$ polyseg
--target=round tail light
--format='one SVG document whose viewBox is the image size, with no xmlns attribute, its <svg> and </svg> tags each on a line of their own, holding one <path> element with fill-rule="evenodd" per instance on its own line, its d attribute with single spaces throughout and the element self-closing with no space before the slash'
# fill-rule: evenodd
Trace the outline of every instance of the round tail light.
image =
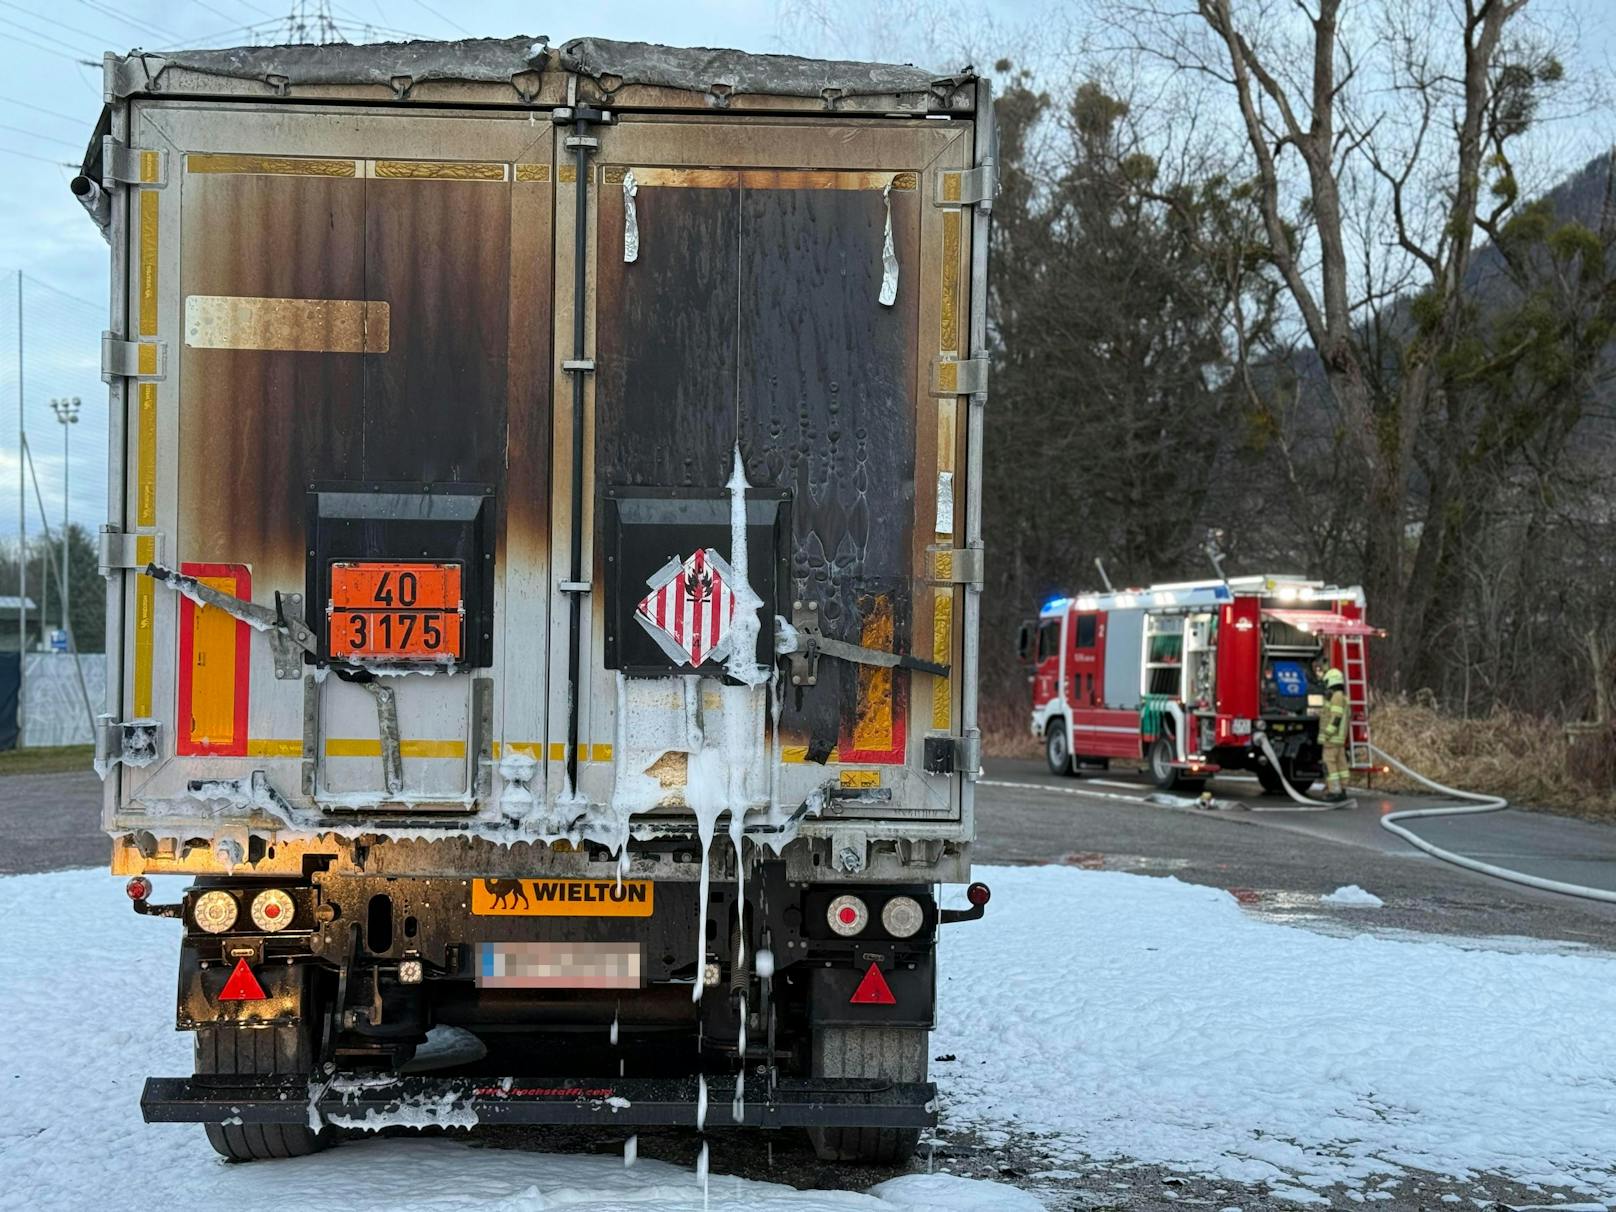
<svg viewBox="0 0 1616 1212">
<path fill-rule="evenodd" d="M 225 890 L 215 889 L 203 893 L 193 904 L 192 914 L 195 924 L 205 932 L 216 934 L 228 931 L 236 922 L 240 909 L 234 896 Z"/>
<path fill-rule="evenodd" d="M 881 912 L 881 919 L 883 926 L 888 933 L 897 938 L 909 938 L 919 932 L 924 920 L 924 912 L 919 902 L 908 896 L 896 896 L 887 901 Z"/>
<path fill-rule="evenodd" d="M 969 885 L 966 891 L 967 898 L 971 905 L 979 907 L 987 905 L 991 898 L 991 890 L 985 883 L 976 882 Z"/>
<path fill-rule="evenodd" d="M 250 911 L 253 922 L 260 931 L 277 932 L 285 929 L 293 923 L 294 905 L 287 893 L 278 889 L 269 889 L 257 893 L 251 904 Z"/>
<path fill-rule="evenodd" d="M 837 934 L 844 937 L 852 937 L 862 932 L 868 924 L 869 912 L 865 902 L 857 896 L 849 895 L 841 895 L 832 900 L 827 911 L 827 919 L 831 929 Z"/>
<path fill-rule="evenodd" d="M 126 893 L 132 901 L 142 901 L 148 899 L 152 894 L 153 886 L 150 880 L 143 876 L 135 876 L 128 881 L 125 888 Z"/>
</svg>

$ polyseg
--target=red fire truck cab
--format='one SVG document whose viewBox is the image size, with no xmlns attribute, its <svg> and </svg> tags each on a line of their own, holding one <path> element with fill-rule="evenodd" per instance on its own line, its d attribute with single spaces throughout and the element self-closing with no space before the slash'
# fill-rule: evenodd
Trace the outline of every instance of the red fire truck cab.
<svg viewBox="0 0 1616 1212">
<path fill-rule="evenodd" d="M 1220 770 L 1251 770 L 1269 793 L 1283 792 L 1279 771 L 1301 792 L 1323 773 L 1317 733 L 1324 674 L 1331 665 L 1344 671 L 1351 718 L 1348 755 L 1354 769 L 1369 769 L 1365 637 L 1378 633 L 1364 622 L 1364 592 L 1291 576 L 1246 576 L 1223 581 L 1186 582 L 1053 599 L 1021 627 L 1020 654 L 1032 685 L 1031 731 L 1044 742 L 1050 769 L 1061 774 L 1075 773 L 1080 766 L 1106 767 L 1112 758 L 1145 763 L 1159 787 L 1197 791 Z M 1264 733 L 1281 767 L 1276 771 L 1257 738 Z"/>
</svg>

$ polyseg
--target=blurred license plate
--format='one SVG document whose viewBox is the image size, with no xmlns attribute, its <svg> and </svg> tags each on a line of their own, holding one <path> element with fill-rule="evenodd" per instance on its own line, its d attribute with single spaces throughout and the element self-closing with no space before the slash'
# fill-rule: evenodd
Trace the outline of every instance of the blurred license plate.
<svg viewBox="0 0 1616 1212">
<path fill-rule="evenodd" d="M 640 944 L 613 942 L 479 942 L 476 985 L 481 988 L 544 988 L 637 989 L 641 987 L 642 960 Z"/>
</svg>

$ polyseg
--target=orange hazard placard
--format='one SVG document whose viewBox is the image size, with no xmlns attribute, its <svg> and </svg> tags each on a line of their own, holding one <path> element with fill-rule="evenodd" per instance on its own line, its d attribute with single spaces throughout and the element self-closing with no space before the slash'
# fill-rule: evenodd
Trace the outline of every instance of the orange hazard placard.
<svg viewBox="0 0 1616 1212">
<path fill-rule="evenodd" d="M 395 563 L 339 563 L 331 565 L 331 603 L 334 610 L 458 610 L 461 605 L 461 568 L 458 564 Z"/>
<path fill-rule="evenodd" d="M 375 563 L 333 563 L 328 611 L 328 651 L 331 657 L 379 660 L 458 659 L 462 653 L 461 568 L 459 564 Z"/>
<path fill-rule="evenodd" d="M 461 620 L 458 613 L 447 611 L 350 611 L 334 610 L 329 619 L 329 652 L 332 658 L 395 659 L 423 659 L 458 658 L 461 653 Z"/>
</svg>

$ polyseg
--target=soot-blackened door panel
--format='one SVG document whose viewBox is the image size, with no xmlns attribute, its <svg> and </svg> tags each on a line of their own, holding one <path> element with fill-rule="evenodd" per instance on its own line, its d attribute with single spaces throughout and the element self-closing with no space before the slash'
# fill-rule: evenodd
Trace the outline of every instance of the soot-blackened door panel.
<svg viewBox="0 0 1616 1212">
<path fill-rule="evenodd" d="M 793 490 L 792 597 L 816 603 L 826 635 L 896 652 L 909 650 L 915 477 L 914 361 L 917 283 L 900 278 L 894 305 L 880 303 L 886 208 L 880 188 L 845 188 L 859 177 L 830 177 L 845 187 L 747 189 L 742 204 L 740 344 L 742 440 L 750 482 Z M 902 761 L 909 674 L 823 660 L 816 685 L 787 693 L 782 724 L 788 746 L 804 746 L 808 760 L 823 760 L 835 747 L 864 761 Z M 900 265 L 914 266 L 917 243 L 917 190 L 892 190 L 893 236 Z"/>
<path fill-rule="evenodd" d="M 596 486 L 722 487 L 729 480 L 736 435 L 737 381 L 739 189 L 641 186 L 634 201 L 641 240 L 636 262 L 623 262 L 624 207 L 620 174 L 607 171 L 601 197 L 596 315 L 597 348 L 601 351 L 596 388 Z"/>
<path fill-rule="evenodd" d="M 272 349 L 276 335 L 242 331 L 227 336 L 194 334 L 182 344 L 183 422 L 179 427 L 181 527 L 188 561 L 250 563 L 256 586 L 294 590 L 304 578 L 304 492 L 311 481 L 344 476 L 358 464 L 364 391 L 361 355 L 316 349 Z M 311 176 L 190 171 L 185 175 L 181 288 L 184 297 L 364 301 L 364 181 Z"/>
<path fill-rule="evenodd" d="M 504 180 L 368 180 L 365 275 L 369 298 L 388 301 L 391 313 L 390 350 L 367 357 L 362 477 L 379 480 L 502 482 L 505 450 L 510 270 L 510 187 Z"/>
</svg>

